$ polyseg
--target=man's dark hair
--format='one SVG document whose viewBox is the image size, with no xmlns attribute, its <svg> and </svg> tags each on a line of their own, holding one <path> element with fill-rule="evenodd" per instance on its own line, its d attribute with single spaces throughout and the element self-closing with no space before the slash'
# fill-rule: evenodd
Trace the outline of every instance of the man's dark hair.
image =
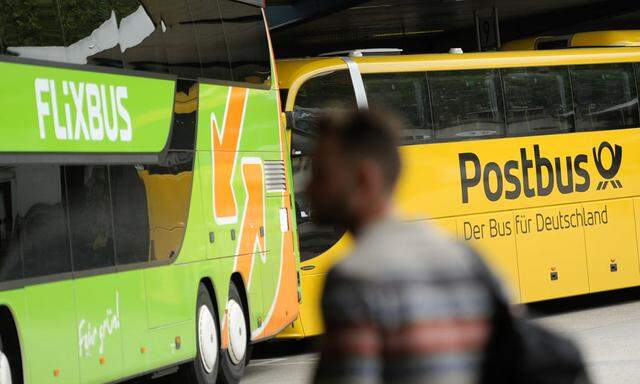
<svg viewBox="0 0 640 384">
<path fill-rule="evenodd" d="M 335 139 L 341 151 L 347 159 L 352 160 L 366 159 L 374 161 L 382 170 L 386 187 L 389 191 L 394 188 L 400 174 L 401 164 L 400 156 L 398 151 L 400 126 L 395 120 L 381 113 L 362 111 L 344 113 L 336 113 L 327 115 L 318 120 L 317 131 L 321 138 L 326 137 Z"/>
</svg>

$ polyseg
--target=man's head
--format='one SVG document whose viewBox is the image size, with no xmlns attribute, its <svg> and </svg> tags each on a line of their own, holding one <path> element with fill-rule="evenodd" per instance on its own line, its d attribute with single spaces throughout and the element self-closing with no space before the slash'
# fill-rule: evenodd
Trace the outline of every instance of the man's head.
<svg viewBox="0 0 640 384">
<path fill-rule="evenodd" d="M 353 112 L 355 113 L 329 115 L 319 120 L 317 128 L 318 136 L 313 157 L 313 176 L 308 190 L 314 216 L 319 223 L 344 226 L 355 233 L 365 224 L 387 214 L 391 205 L 390 201 L 400 172 L 400 159 L 397 147 L 399 126 L 384 115 L 366 112 Z"/>
</svg>

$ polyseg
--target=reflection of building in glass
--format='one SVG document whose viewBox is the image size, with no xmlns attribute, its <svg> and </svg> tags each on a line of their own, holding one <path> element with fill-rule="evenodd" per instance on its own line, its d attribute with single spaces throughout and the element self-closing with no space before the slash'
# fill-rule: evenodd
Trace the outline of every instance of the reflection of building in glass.
<svg viewBox="0 0 640 384">
<path fill-rule="evenodd" d="M 100 60 L 99 54 L 108 52 L 119 46 L 120 53 L 139 44 L 155 31 L 154 23 L 143 7 L 139 6 L 136 11 L 122 19 L 118 27 L 115 11 L 111 11 L 110 17 L 103 22 L 87 36 L 68 46 L 57 46 L 35 47 L 31 46 L 15 47 L 8 46 L 7 52 L 20 57 L 78 64 L 89 64 L 94 57 Z M 116 53 L 112 60 L 119 61 Z M 110 59 L 108 54 L 101 59 Z"/>
<path fill-rule="evenodd" d="M 192 80 L 203 78 L 211 80 L 270 85 L 270 56 L 266 29 L 261 8 L 233 0 L 178 0 L 174 1 L 122 0 L 115 2 L 100 0 L 23 0 L 20 5 L 2 2 L 0 17 L 0 55 L 79 65 L 94 65 L 175 75 Z"/>
</svg>

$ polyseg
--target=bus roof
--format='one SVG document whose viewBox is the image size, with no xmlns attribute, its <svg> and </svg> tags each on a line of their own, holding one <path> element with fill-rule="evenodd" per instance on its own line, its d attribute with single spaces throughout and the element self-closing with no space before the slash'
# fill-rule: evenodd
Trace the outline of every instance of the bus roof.
<svg viewBox="0 0 640 384">
<path fill-rule="evenodd" d="M 640 30 L 622 30 L 620 31 L 610 31 L 588 32 L 574 34 L 571 40 L 571 47 L 640 47 Z"/>
<path fill-rule="evenodd" d="M 590 48 L 570 50 L 514 51 L 456 54 L 424 54 L 420 55 L 356 57 L 350 59 L 357 63 L 362 73 L 408 72 L 506 68 L 540 66 L 576 65 L 585 64 L 599 64 L 617 62 L 640 62 L 640 48 L 626 48 Z M 287 59 L 277 61 L 278 76 L 280 88 L 296 91 L 300 85 L 310 78 L 328 72 L 347 69 L 346 63 L 339 58 L 319 58 Z"/>
<path fill-rule="evenodd" d="M 538 49 L 538 44 L 546 42 L 558 42 L 565 43 L 567 48 L 602 47 L 636 47 L 640 46 L 640 30 L 616 30 L 612 31 L 601 31 L 581 32 L 573 34 L 561 36 L 547 36 L 531 37 L 506 43 L 502 47 L 502 51 L 530 50 Z"/>
</svg>

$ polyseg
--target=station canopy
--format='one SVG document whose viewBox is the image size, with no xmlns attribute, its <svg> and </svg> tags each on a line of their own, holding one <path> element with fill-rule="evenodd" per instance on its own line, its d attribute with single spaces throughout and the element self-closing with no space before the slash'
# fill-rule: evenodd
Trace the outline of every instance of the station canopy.
<svg viewBox="0 0 640 384">
<path fill-rule="evenodd" d="M 267 0 L 266 9 L 277 57 L 294 57 L 313 56 L 327 52 L 371 48 L 399 48 L 408 53 L 445 52 L 454 47 L 462 48 L 466 51 L 479 51 L 479 39 L 491 39 L 498 34 L 501 42 L 550 33 L 563 34 L 586 30 L 619 29 L 638 29 L 640 18 L 640 2 L 634 0 L 407 0 Z M 498 29 L 495 22 L 496 14 L 498 19 Z"/>
</svg>

